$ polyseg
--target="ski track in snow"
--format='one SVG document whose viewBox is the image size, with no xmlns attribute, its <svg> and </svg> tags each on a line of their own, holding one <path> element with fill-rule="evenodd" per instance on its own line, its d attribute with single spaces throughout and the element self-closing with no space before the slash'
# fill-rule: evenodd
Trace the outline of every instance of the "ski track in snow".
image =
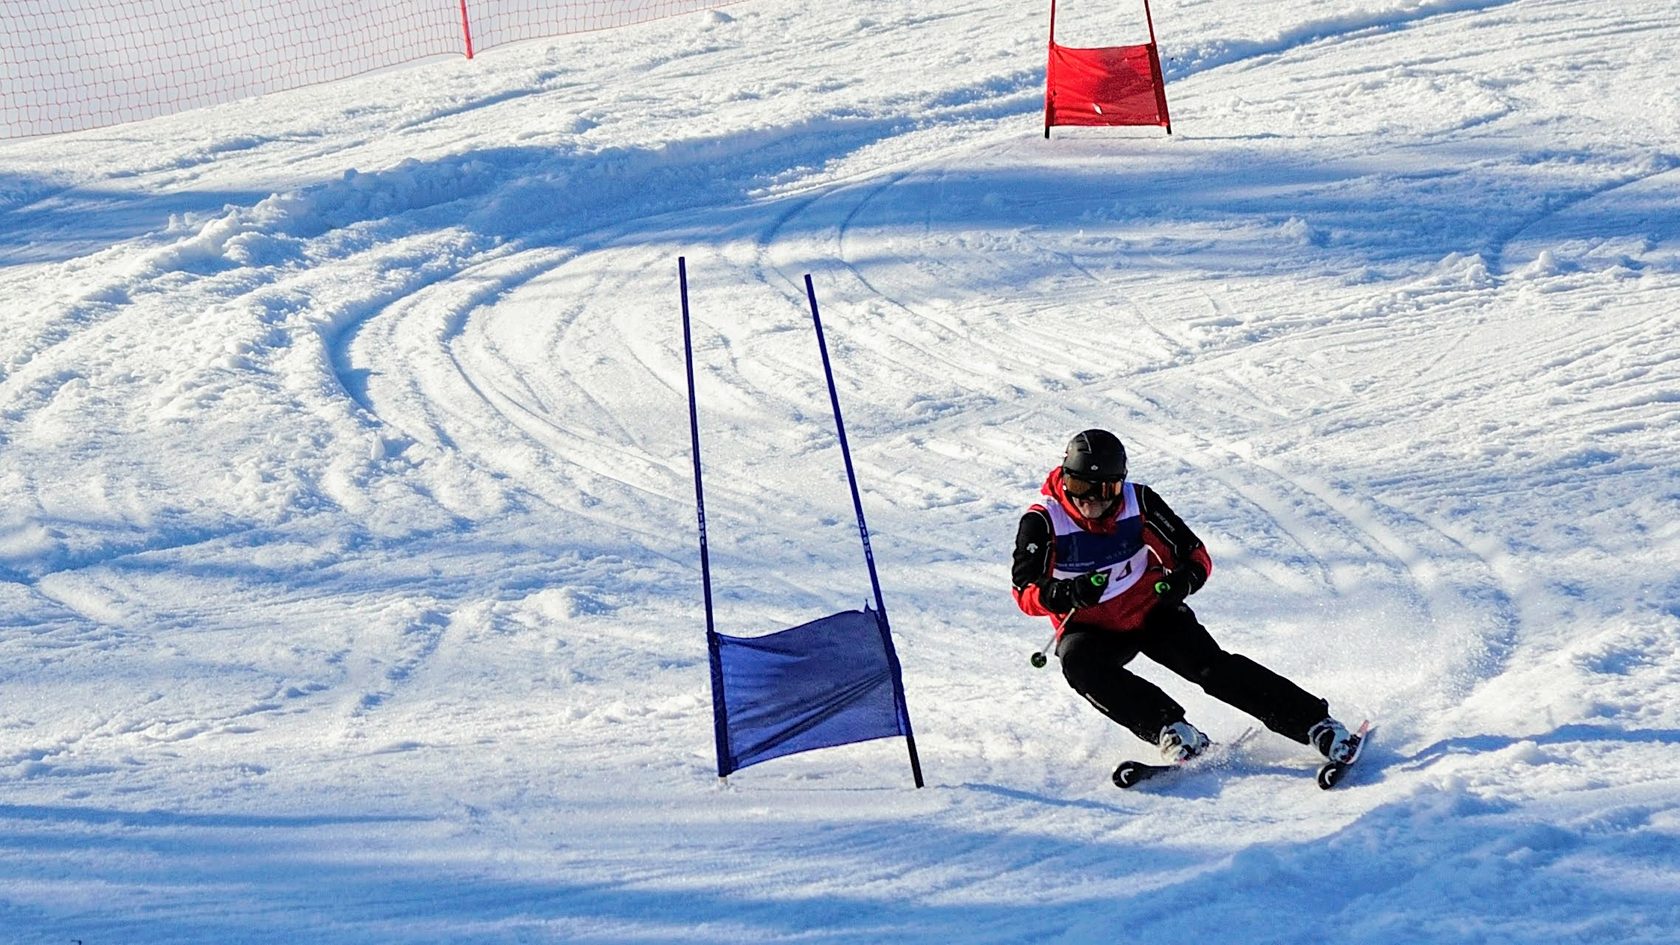
<svg viewBox="0 0 1680 945">
<path fill-rule="evenodd" d="M 875 2 L 824 11 L 759 0 L 720 12 L 541 42 L 83 135 L 0 143 L 0 488 L 0 940 L 30 941 L 973 942 L 1298 941 L 1331 928 L 1358 942 L 1674 942 L 1680 649 L 1680 361 L 1680 139 L 1673 11 L 1664 3 L 1471 0 L 1156 5 L 1176 132 L 1040 130 L 1043 11 L 954 0 L 930 8 Z M 1310 751 L 1264 732 L 1221 771 L 1121 794 L 1106 783 L 1114 762 L 1147 752 L 1025 657 L 1049 632 L 1012 608 L 1006 561 L 1015 523 L 1068 434 L 1093 424 L 1121 433 L 1134 465 L 1210 542 L 1216 574 L 1193 604 L 1219 639 L 1323 693 L 1346 722 L 1377 718 L 1381 733 L 1345 788 L 1319 793 Z M 930 787 L 913 792 L 897 739 L 776 760 L 718 784 L 714 775 L 677 290 L 677 256 L 687 259 L 719 630 L 766 633 L 869 598 L 802 280 L 815 285 Z M 1061 42 L 1136 41 L 1139 17 L 1063 3 Z M 1165 685 L 1216 738 L 1250 723 L 1177 679 Z"/>
</svg>

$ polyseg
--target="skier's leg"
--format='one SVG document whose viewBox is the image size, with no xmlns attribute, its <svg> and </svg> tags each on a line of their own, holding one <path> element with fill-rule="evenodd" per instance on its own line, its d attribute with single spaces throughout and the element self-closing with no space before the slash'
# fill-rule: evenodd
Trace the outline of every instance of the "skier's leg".
<svg viewBox="0 0 1680 945">
<path fill-rule="evenodd" d="M 1129 639 L 1135 635 L 1099 630 L 1066 632 L 1057 648 L 1064 675 L 1070 686 L 1106 716 L 1151 745 L 1157 744 L 1162 729 L 1172 723 L 1184 720 L 1184 709 L 1152 683 L 1130 672 L 1124 666 L 1139 653 L 1136 644 Z"/>
<path fill-rule="evenodd" d="M 1272 731 L 1306 745 L 1308 729 L 1328 716 L 1327 701 L 1312 695 L 1288 679 L 1245 656 L 1224 651 L 1186 605 L 1172 608 L 1160 608 L 1151 616 L 1142 636 L 1142 653 L 1173 672 L 1198 684 L 1207 694 L 1252 715 Z"/>
</svg>

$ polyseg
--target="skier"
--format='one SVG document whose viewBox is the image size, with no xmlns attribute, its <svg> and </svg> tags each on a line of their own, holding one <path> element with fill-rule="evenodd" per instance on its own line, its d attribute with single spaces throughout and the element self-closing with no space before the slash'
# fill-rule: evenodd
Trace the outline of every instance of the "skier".
<svg viewBox="0 0 1680 945">
<path fill-rule="evenodd" d="M 1342 723 L 1329 716 L 1328 703 L 1251 659 L 1222 650 L 1184 601 L 1207 581 L 1213 565 L 1204 544 L 1150 487 L 1127 479 L 1127 456 L 1122 442 L 1107 430 L 1091 429 L 1076 434 L 1067 445 L 1062 464 L 1050 471 L 1040 490 L 1047 500 L 1031 507 L 1020 520 L 1013 558 L 1013 592 L 1019 608 L 1028 615 L 1048 617 L 1057 624 L 1056 649 L 1067 683 L 1106 716 L 1159 749 L 1169 762 L 1185 761 L 1207 749 L 1210 739 L 1186 720 L 1185 710 L 1160 688 L 1125 668 L 1140 653 L 1201 687 L 1206 693 L 1259 719 L 1268 729 L 1316 749 L 1332 762 L 1349 762 L 1358 744 Z"/>
</svg>

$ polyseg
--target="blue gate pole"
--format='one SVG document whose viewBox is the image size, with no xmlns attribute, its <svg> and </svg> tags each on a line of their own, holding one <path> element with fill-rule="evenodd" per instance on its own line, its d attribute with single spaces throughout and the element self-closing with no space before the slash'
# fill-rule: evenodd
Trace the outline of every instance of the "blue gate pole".
<svg viewBox="0 0 1680 945">
<path fill-rule="evenodd" d="M 685 257 L 678 257 L 679 281 L 688 390 L 692 453 L 707 639 L 712 680 L 715 736 L 719 777 L 724 779 L 732 770 L 719 638 L 715 630 L 706 523 L 704 508 L 695 379 Z"/>
<path fill-rule="evenodd" d="M 804 279 L 832 405 L 837 432 L 856 514 L 859 531 L 877 608 L 877 624 L 891 670 L 900 726 L 906 738 L 910 763 L 916 788 L 925 786 L 908 712 L 900 664 L 893 644 L 856 478 L 841 415 L 838 397 L 817 305 L 811 276 L 806 274 Z"/>
</svg>

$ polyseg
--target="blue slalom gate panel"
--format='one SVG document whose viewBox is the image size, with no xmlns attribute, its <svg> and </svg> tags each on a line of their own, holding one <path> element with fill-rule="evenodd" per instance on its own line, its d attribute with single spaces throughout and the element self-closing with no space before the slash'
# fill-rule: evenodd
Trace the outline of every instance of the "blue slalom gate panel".
<svg viewBox="0 0 1680 945">
<path fill-rule="evenodd" d="M 730 637 L 716 632 L 704 495 L 686 260 L 679 256 L 678 266 L 702 583 L 713 692 L 715 738 L 720 776 L 768 759 L 809 750 L 898 735 L 905 737 L 913 781 L 918 789 L 925 784 L 907 710 L 900 665 L 895 652 L 830 363 L 811 276 L 804 279 L 862 547 L 876 606 L 874 610 L 846 611 L 758 638 Z"/>
<path fill-rule="evenodd" d="M 884 629 L 875 610 L 866 609 L 843 612 L 755 639 L 714 634 L 714 685 L 723 697 L 714 701 L 720 740 L 720 776 L 762 761 L 808 750 L 911 734 L 896 693 L 894 662 L 883 641 Z"/>
</svg>

